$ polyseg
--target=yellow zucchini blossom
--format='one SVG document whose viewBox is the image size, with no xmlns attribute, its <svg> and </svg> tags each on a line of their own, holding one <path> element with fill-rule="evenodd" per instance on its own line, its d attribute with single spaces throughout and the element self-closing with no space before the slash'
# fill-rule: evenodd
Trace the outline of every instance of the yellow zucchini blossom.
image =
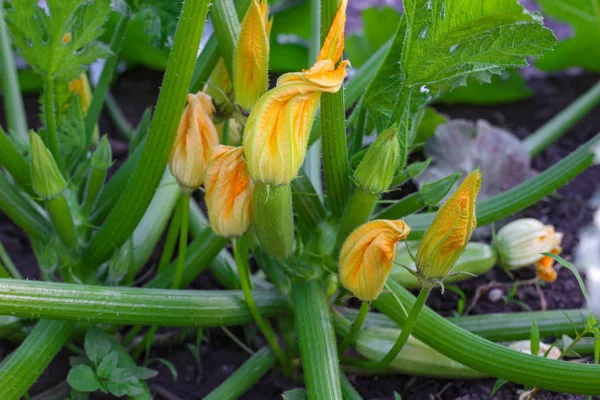
<svg viewBox="0 0 600 400">
<path fill-rule="evenodd" d="M 382 291 L 386 280 L 392 269 L 392 265 L 397 253 L 397 242 L 408 237 L 410 230 L 409 226 L 402 220 L 374 220 L 361 225 L 350 234 L 343 244 L 340 253 L 339 266 L 340 280 L 343 286 L 358 298 L 364 301 L 375 300 Z"/>
<path fill-rule="evenodd" d="M 417 250 L 416 261 L 417 272 L 424 283 L 438 283 L 448 275 L 456 262 L 463 252 L 476 225 L 475 203 L 481 184 L 481 176 L 478 169 L 471 173 L 439 209 L 435 218 L 423 237 Z"/>
<path fill-rule="evenodd" d="M 200 187 L 204 181 L 207 165 L 213 150 L 219 143 L 218 133 L 211 119 L 214 109 L 211 98 L 203 92 L 195 94 L 187 94 L 188 103 L 183 112 L 170 156 L 169 163 L 169 169 L 184 190 L 192 191 Z"/>
<path fill-rule="evenodd" d="M 243 157 L 243 147 L 238 147 L 219 145 L 213 151 L 205 177 L 205 200 L 208 210 L 208 214 L 211 227 L 218 236 L 233 237 L 241 236 L 247 229 L 251 221 L 251 203 L 253 184 L 249 177 L 246 163 Z"/>
<path fill-rule="evenodd" d="M 69 89 L 74 95 L 79 95 L 81 107 L 82 112 L 84 116 L 86 115 L 90 106 L 92 99 L 92 94 L 91 87 L 89 81 L 85 72 L 82 72 L 78 78 L 73 80 L 69 82 Z"/>
<path fill-rule="evenodd" d="M 268 18 L 268 7 L 267 0 L 251 0 L 249 8 L 241 24 L 240 34 L 234 54 L 233 67 L 235 102 L 247 110 L 251 110 L 258 99 L 268 90 L 269 39 L 272 22 Z"/>
<path fill-rule="evenodd" d="M 287 185 L 296 177 L 305 157 L 310 131 L 322 92 L 335 93 L 340 89 L 346 76 L 348 61 L 344 60 L 336 67 L 342 55 L 344 44 L 344 27 L 346 16 L 345 12 L 347 1 L 343 0 L 316 62 L 310 69 L 302 72 L 284 74 L 278 79 L 277 86 L 269 91 L 258 100 L 248 118 L 243 137 L 244 150 L 250 173 L 253 180 L 272 185 Z"/>
</svg>

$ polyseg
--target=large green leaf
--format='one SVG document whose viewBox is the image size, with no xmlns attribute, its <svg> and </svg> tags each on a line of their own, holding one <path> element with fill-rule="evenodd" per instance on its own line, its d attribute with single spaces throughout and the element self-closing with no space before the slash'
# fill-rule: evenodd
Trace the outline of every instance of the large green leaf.
<svg viewBox="0 0 600 400">
<path fill-rule="evenodd" d="M 569 23 L 574 29 L 574 36 L 558 43 L 553 52 L 544 55 L 544 57 L 536 61 L 536 66 L 541 69 L 554 71 L 576 66 L 592 71 L 600 71 L 600 29 L 600 0 L 538 0 L 543 12 L 559 20 Z"/>
</svg>

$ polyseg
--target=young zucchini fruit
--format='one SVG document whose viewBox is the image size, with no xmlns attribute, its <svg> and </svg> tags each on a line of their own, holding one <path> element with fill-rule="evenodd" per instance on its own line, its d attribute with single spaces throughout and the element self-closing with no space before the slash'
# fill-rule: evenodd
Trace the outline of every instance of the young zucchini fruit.
<svg viewBox="0 0 600 400">
<path fill-rule="evenodd" d="M 492 246 L 482 243 L 470 242 L 452 270 L 453 273 L 462 272 L 467 272 L 468 274 L 459 274 L 450 276 L 444 280 L 444 283 L 450 283 L 460 281 L 471 277 L 469 274 L 473 274 L 478 276 L 483 274 L 490 270 L 496 263 L 498 258 L 496 250 Z M 415 271 L 416 271 L 415 263 L 412 259 L 406 247 L 405 243 L 399 242 L 397 254 L 390 278 L 396 281 L 406 288 L 420 288 L 417 278 L 399 264 L 403 265 Z M 415 255 L 420 242 L 410 241 L 408 245 L 412 254 Z"/>
</svg>

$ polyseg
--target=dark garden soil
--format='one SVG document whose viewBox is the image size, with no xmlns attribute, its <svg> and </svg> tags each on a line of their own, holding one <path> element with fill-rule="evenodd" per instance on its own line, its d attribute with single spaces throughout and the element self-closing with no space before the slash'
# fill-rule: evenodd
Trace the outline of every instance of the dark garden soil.
<svg viewBox="0 0 600 400">
<path fill-rule="evenodd" d="M 249 356 L 218 328 L 205 331 L 198 360 L 184 343 L 158 347 L 152 351 L 151 357 L 162 357 L 174 364 L 179 376 L 175 382 L 169 369 L 159 362 L 152 362 L 150 367 L 159 370 L 159 375 L 148 382 L 161 399 L 200 399 L 225 379 Z M 491 107 L 459 106 L 441 106 L 436 108 L 452 117 L 472 120 L 485 119 L 522 137 L 526 136 L 575 99 L 598 80 L 597 76 L 584 74 L 579 76 L 563 75 L 538 78 L 529 83 L 535 94 L 534 98 L 516 103 Z M 600 187 L 600 167 L 594 167 L 585 172 L 553 196 L 522 212 L 519 216 L 535 217 L 552 224 L 565 235 L 563 243 L 567 259 L 577 243 L 579 229 L 590 222 L 593 210 L 587 204 L 596 187 Z M 455 381 L 404 376 L 365 378 L 350 376 L 351 381 L 365 399 L 392 399 L 394 390 L 404 399 L 489 399 L 495 380 Z M 136 125 L 145 108 L 155 104 L 162 74 L 144 69 L 136 69 L 123 74 L 114 86 L 113 93 L 131 123 Z M 556 163 L 594 135 L 600 129 L 600 108 L 595 109 L 556 144 L 534 159 L 533 164 L 536 169 L 543 170 Z M 37 277 L 36 262 L 25 236 L 0 213 L 0 239 L 24 275 L 32 279 Z M 547 309 L 562 309 L 583 307 L 583 299 L 575 279 L 567 269 L 562 269 L 556 282 L 542 287 Z M 242 399 L 280 399 L 282 391 L 300 386 L 299 382 L 284 377 L 275 370 L 267 375 Z M 68 351 L 63 351 L 52 363 L 30 393 L 37 394 L 61 383 L 68 373 Z M 482 277 L 459 284 L 467 296 L 469 304 L 477 288 L 492 281 L 508 282 L 512 279 L 497 267 Z M 493 303 L 485 294 L 471 310 L 471 314 L 498 312 L 518 312 L 524 309 L 515 302 L 506 304 L 501 300 Z M 451 315 L 457 306 L 458 296 L 449 290 L 443 295 L 436 291 L 427 304 L 444 315 Z M 534 286 L 519 287 L 515 298 L 534 310 L 541 309 L 540 295 Z M 114 127 L 104 115 L 100 124 L 101 131 L 111 134 L 115 156 L 122 159 L 126 156 L 126 144 L 117 138 Z M 40 126 L 37 117 L 38 98 L 34 95 L 25 97 L 30 126 Z M 517 399 L 520 386 L 507 384 L 495 395 L 494 399 Z M 193 285 L 199 289 L 218 288 L 209 273 L 203 273 Z M 541 392 L 537 399 L 573 399 L 582 397 Z M 0 359 L 14 348 L 15 344 L 0 342 Z M 521 281 L 534 277 L 533 270 L 520 270 L 516 275 Z M 242 329 L 232 329 L 239 338 L 244 336 Z"/>
</svg>

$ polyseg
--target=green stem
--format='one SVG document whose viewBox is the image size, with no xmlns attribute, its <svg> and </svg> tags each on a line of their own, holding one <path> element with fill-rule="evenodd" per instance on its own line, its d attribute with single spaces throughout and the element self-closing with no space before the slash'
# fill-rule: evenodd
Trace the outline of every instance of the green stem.
<svg viewBox="0 0 600 400">
<path fill-rule="evenodd" d="M 7 362 L 0 371 L 0 387 L 2 387 L 2 400 L 19 400 L 41 375 L 58 352 L 70 337 L 74 324 L 70 322 L 41 320 L 35 327 L 16 351 L 10 355 Z"/>
<path fill-rule="evenodd" d="M 175 289 L 181 288 L 181 284 L 183 275 L 186 258 L 186 253 L 188 245 L 189 208 L 190 196 L 190 193 L 185 193 L 180 196 L 180 202 L 179 206 L 180 210 L 180 224 L 179 247 L 176 270 L 172 284 L 172 288 Z"/>
<path fill-rule="evenodd" d="M 105 103 L 109 115 L 112 121 L 115 125 L 117 127 L 117 131 L 123 139 L 127 140 L 131 140 L 131 135 L 132 127 L 127 118 L 123 113 L 117 101 L 111 93 L 107 92 L 106 94 Z"/>
<path fill-rule="evenodd" d="M 600 367 L 592 365 L 569 363 L 524 354 L 494 343 L 461 329 L 426 307 L 420 315 L 413 333 L 415 337 L 439 352 L 469 367 L 486 374 L 517 383 L 553 391 L 577 394 L 600 394 Z M 393 293 L 383 293 L 373 302 L 376 307 L 400 326 L 405 319 L 404 313 L 398 308 L 397 298 L 406 306 L 412 306 L 416 299 L 405 289 L 394 282 L 387 282 Z"/>
<path fill-rule="evenodd" d="M 92 100 L 85 119 L 85 134 L 87 146 L 91 143 L 92 135 L 100 115 L 100 113 L 110 86 L 119 57 L 122 45 L 126 36 L 125 32 L 131 17 L 127 11 L 121 14 L 121 15 L 111 39 L 110 47 L 112 52 L 111 56 L 107 58 L 101 73 L 98 83 L 95 88 Z"/>
<path fill-rule="evenodd" d="M 310 234 L 325 220 L 327 213 L 311 181 L 301 168 L 299 176 L 293 180 L 290 185 L 292 192 L 292 196 L 294 209 L 299 225 L 303 225 L 309 232 Z"/>
<path fill-rule="evenodd" d="M 344 100 L 344 88 L 343 85 L 337 93 L 322 93 L 321 98 L 321 122 L 324 175 L 329 204 L 334 216 L 340 219 L 350 196 L 350 186 L 347 147 L 346 124 Z M 320 32 L 321 44 L 323 44 L 340 5 L 340 0 L 321 0 L 321 27 Z"/>
<path fill-rule="evenodd" d="M 195 93 L 201 91 L 209 78 L 212 71 L 216 65 L 220 57 L 219 48 L 216 35 L 213 34 L 206 43 L 197 60 L 195 66 L 192 77 L 192 82 L 190 86 L 190 92 Z"/>
<path fill-rule="evenodd" d="M 83 207 L 82 211 L 87 215 L 93 208 L 99 195 L 103 188 L 106 176 L 106 170 L 92 167 L 88 179 L 85 190 L 85 194 Z"/>
<path fill-rule="evenodd" d="M 163 248 L 160 260 L 158 265 L 157 272 L 159 273 L 163 272 L 170 262 L 172 258 L 176 242 L 181 225 L 181 207 L 177 207 L 175 211 L 171 220 Z"/>
<path fill-rule="evenodd" d="M 600 82 L 598 82 L 575 101 L 566 108 L 556 115 L 549 121 L 526 138 L 524 139 L 523 143 L 532 157 L 537 155 L 561 137 L 567 131 L 592 110 L 600 100 Z"/>
<path fill-rule="evenodd" d="M 309 400 L 338 400 L 342 398 L 338 357 L 333 328 L 329 314 L 329 305 L 322 282 L 315 280 L 304 281 L 294 280 L 293 285 L 293 299 L 295 310 L 295 321 L 308 397 Z"/>
<path fill-rule="evenodd" d="M 356 337 L 360 331 L 363 324 L 368 314 L 369 308 L 369 303 L 364 300 L 361 304 L 359 311 L 353 323 L 349 333 L 344 338 L 340 345 L 338 347 L 338 351 L 341 355 L 347 347 L 354 342 Z"/>
<path fill-rule="evenodd" d="M 357 187 L 345 211 L 341 220 L 340 227 L 338 232 L 337 243 L 338 249 L 350 233 L 359 226 L 368 221 L 376 205 L 378 199 L 378 195 L 364 190 Z"/>
<path fill-rule="evenodd" d="M 477 209 L 477 218 L 478 226 L 489 224 L 507 217 L 537 202 L 560 188 L 593 164 L 594 156 L 593 148 L 600 142 L 600 133 L 595 136 L 565 158 L 535 177 L 513 188 L 479 203 Z M 416 240 L 422 236 L 433 220 L 435 213 L 423 213 L 406 216 L 405 221 L 411 228 L 410 240 Z"/>
<path fill-rule="evenodd" d="M 51 319 L 100 324 L 160 326 L 218 327 L 244 324 L 252 321 L 253 317 L 248 310 L 244 295 L 241 291 L 222 291 L 174 290 L 100 286 L 8 279 L 0 279 L 0 315 L 7 315 L 38 319 Z M 252 294 L 259 312 L 264 316 L 271 316 L 285 311 L 288 304 L 286 298 L 274 290 L 254 290 Z"/>
<path fill-rule="evenodd" d="M 63 176 L 67 176 L 63 158 L 60 152 L 60 149 L 58 141 L 55 104 L 54 95 L 54 80 L 50 72 L 45 80 L 44 91 L 44 108 L 46 135 L 46 143 L 54 158 Z"/>
<path fill-rule="evenodd" d="M 4 108 L 9 130 L 13 132 L 18 139 L 21 148 L 27 148 L 29 142 L 26 116 L 18 80 L 16 67 L 14 61 L 11 44 L 6 23 L 4 17 L 4 1 L 0 1 L 0 78 L 2 86 Z"/>
<path fill-rule="evenodd" d="M 277 337 L 270 323 L 263 318 L 258 311 L 252 292 L 250 273 L 250 267 L 248 263 L 248 259 L 249 255 L 248 250 L 247 236 L 243 235 L 240 239 L 233 239 L 234 253 L 242 290 L 244 294 L 248 308 L 260 330 L 263 334 L 280 363 L 286 368 L 289 364 L 287 359 L 278 342 Z"/>
<path fill-rule="evenodd" d="M 234 5 L 233 0 L 221 0 L 214 3 L 211 9 L 211 20 L 212 20 L 219 46 L 219 51 L 224 60 L 229 75 L 233 77 L 233 56 L 237 43 L 240 31 L 240 25 L 239 18 Z M 244 0 L 244 6 L 239 8 L 242 16 L 244 14 L 249 4 L 249 0 Z"/>
<path fill-rule="evenodd" d="M 4 265 L 10 274 L 10 276 L 16 279 L 22 279 L 22 276 L 10 257 L 8 253 L 6 251 L 1 241 L 0 244 L 0 260 Z"/>
<path fill-rule="evenodd" d="M 362 360 L 349 359 L 343 359 L 343 361 L 351 365 L 357 366 L 364 369 L 371 370 L 380 370 L 386 368 L 392 360 L 394 360 L 403 348 L 416 325 L 418 318 L 425 303 L 430 294 L 431 288 L 422 288 L 410 312 L 402 324 L 401 332 L 393 346 L 385 356 L 381 360 L 374 362 L 366 362 Z"/>
<path fill-rule="evenodd" d="M 4 167 L 10 174 L 18 185 L 28 194 L 33 198 L 36 197 L 32 189 L 31 172 L 30 166 L 23 154 L 19 151 L 1 127 L 0 128 L 0 167 Z"/>
<path fill-rule="evenodd" d="M 63 244 L 70 249 L 76 249 L 78 245 L 78 239 L 76 230 L 71 212 L 66 200 L 64 194 L 61 194 L 52 199 L 46 200 L 46 207 L 56 234 Z"/>
<path fill-rule="evenodd" d="M 46 218 L 31 204 L 30 200 L 23 196 L 16 186 L 9 181 L 1 171 L 0 174 L 0 210 L 12 221 L 24 231 L 32 238 L 39 238 L 43 240 L 48 240 L 52 234 L 52 227 Z"/>
<path fill-rule="evenodd" d="M 340 373 L 341 382 L 342 396 L 343 400 L 363 400 L 359 393 L 356 390 L 352 385 L 346 376 L 342 373 Z"/>
<path fill-rule="evenodd" d="M 246 392 L 275 365 L 276 358 L 270 348 L 264 347 L 255 353 L 228 378 L 206 396 L 203 400 L 235 400 L 239 398 Z"/>
<path fill-rule="evenodd" d="M 124 191 L 108 217 L 86 248 L 82 259 L 86 262 L 86 268 L 93 269 L 110 257 L 115 248 L 119 248 L 131 234 L 144 214 L 163 175 L 175 137 L 186 94 L 189 87 L 208 8 L 209 0 L 186 0 L 183 6 L 155 112 L 142 153 Z"/>
</svg>

